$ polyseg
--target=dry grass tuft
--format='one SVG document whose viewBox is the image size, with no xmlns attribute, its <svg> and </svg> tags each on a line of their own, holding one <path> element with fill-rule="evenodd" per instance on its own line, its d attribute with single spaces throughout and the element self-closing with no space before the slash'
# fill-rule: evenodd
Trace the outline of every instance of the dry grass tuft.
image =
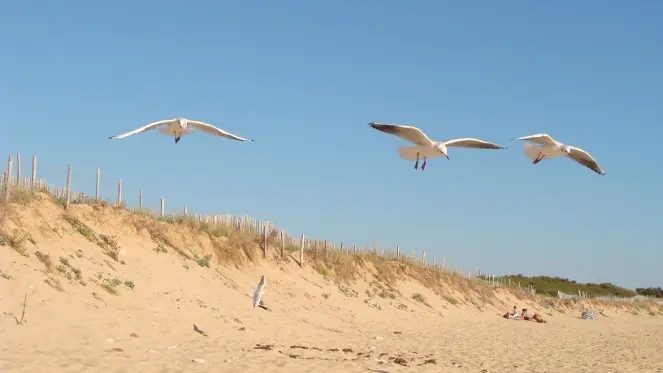
<svg viewBox="0 0 663 373">
<path fill-rule="evenodd" d="M 76 217 L 69 214 L 63 214 L 62 216 L 63 220 L 67 221 L 76 231 L 90 241 L 94 243 L 103 249 L 105 254 L 107 255 L 117 262 L 119 262 L 119 246 L 116 238 L 111 236 L 102 234 L 98 235 L 89 227 Z"/>
<path fill-rule="evenodd" d="M 258 254 L 259 236 L 248 232 L 243 232 L 239 230 L 234 230 L 229 233 L 229 236 L 221 238 L 210 236 L 212 247 L 219 263 L 226 265 L 234 265 L 237 269 L 246 262 L 251 262 L 255 261 Z"/>
<path fill-rule="evenodd" d="M 21 255 L 25 257 L 30 257 L 25 246 L 26 241 L 34 242 L 31 238 L 29 234 L 26 232 L 21 233 L 18 229 L 14 229 L 11 234 L 7 234 L 0 232 L 0 246 L 10 246 L 15 251 Z"/>
<path fill-rule="evenodd" d="M 119 246 L 116 238 L 111 236 L 103 234 L 99 236 L 99 240 L 97 240 L 97 244 L 104 249 L 104 253 L 117 262 L 119 262 Z"/>
<path fill-rule="evenodd" d="M 14 188 L 11 192 L 10 199 L 10 203 L 13 203 L 21 205 L 26 205 L 35 200 L 38 199 L 38 190 L 27 188 Z"/>
<path fill-rule="evenodd" d="M 64 292 L 64 289 L 61 284 L 59 280 L 49 276 L 49 277 L 44 280 L 45 283 L 59 292 Z"/>
<path fill-rule="evenodd" d="M 49 273 L 52 272 L 53 267 L 53 263 L 51 258 L 49 254 L 45 254 L 39 251 L 35 251 L 35 255 L 38 259 L 40 261 L 45 265 L 45 272 Z"/>
<path fill-rule="evenodd" d="M 170 226 L 178 223 L 178 221 L 164 218 L 156 219 L 150 216 L 143 214 L 136 214 L 132 216 L 131 223 L 137 231 L 144 229 L 148 232 L 152 240 L 164 247 L 170 247 L 183 258 L 191 261 L 193 257 L 187 253 L 176 243 L 169 238 L 168 229 L 169 231 Z"/>
<path fill-rule="evenodd" d="M 0 278 L 2 278 L 6 280 L 10 280 L 14 279 L 14 277 L 6 272 L 4 270 L 0 269 Z"/>
<path fill-rule="evenodd" d="M 95 232 L 76 217 L 72 215 L 68 214 L 63 214 L 62 219 L 69 223 L 76 231 L 90 241 L 90 242 L 97 243 L 99 240 Z"/>
</svg>

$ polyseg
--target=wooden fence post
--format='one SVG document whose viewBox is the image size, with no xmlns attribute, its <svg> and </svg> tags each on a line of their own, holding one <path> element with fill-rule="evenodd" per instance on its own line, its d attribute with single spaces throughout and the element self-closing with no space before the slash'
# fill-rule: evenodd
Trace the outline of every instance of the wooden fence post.
<svg viewBox="0 0 663 373">
<path fill-rule="evenodd" d="M 183 213 L 185 218 L 188 217 L 188 213 L 187 206 L 184 206 L 184 210 Z"/>
<path fill-rule="evenodd" d="M 164 198 L 161 198 L 161 202 L 160 215 L 162 217 L 164 217 L 165 213 L 165 202 Z"/>
<path fill-rule="evenodd" d="M 397 245 L 396 250 L 396 259 L 399 260 L 400 260 L 400 247 L 401 246 Z"/>
<path fill-rule="evenodd" d="M 142 210 L 143 208 L 143 193 L 142 188 L 139 192 L 139 209 Z"/>
<path fill-rule="evenodd" d="M 5 184 L 5 201 L 8 202 L 10 201 L 10 197 L 12 182 L 12 166 L 13 160 L 11 154 L 8 159 L 7 170 L 5 178 L 6 179 Z"/>
<path fill-rule="evenodd" d="M 353 245 L 353 254 L 355 255 L 357 254 L 357 250 L 356 245 Z"/>
<path fill-rule="evenodd" d="M 95 197 L 97 201 L 99 201 L 100 185 L 100 168 L 97 169 L 96 178 L 96 188 Z"/>
<path fill-rule="evenodd" d="M 72 167 L 73 166 L 69 165 L 68 165 L 67 179 L 66 190 L 66 194 L 65 209 L 68 209 L 70 204 L 71 190 Z"/>
<path fill-rule="evenodd" d="M 263 252 L 263 257 L 266 257 L 267 255 L 267 224 L 263 224 L 263 241 L 264 245 Z"/>
<path fill-rule="evenodd" d="M 118 179 L 118 184 L 117 201 L 117 205 L 118 207 L 121 206 L 122 200 L 122 180 L 120 179 Z"/>
<path fill-rule="evenodd" d="M 280 255 L 281 253 L 281 257 L 283 260 L 285 253 L 284 255 L 285 247 L 285 243 L 284 232 L 282 228 L 280 232 L 281 244 L 281 250 Z"/>
<path fill-rule="evenodd" d="M 300 267 L 303 267 L 304 251 L 305 240 L 305 236 L 302 232 L 301 240 L 300 253 L 299 261 L 300 263 Z"/>
<path fill-rule="evenodd" d="M 37 163 L 37 156 L 33 156 L 32 168 L 31 179 L 31 188 L 34 189 L 35 187 L 36 181 Z"/>
<path fill-rule="evenodd" d="M 422 257 L 421 261 L 424 266 L 425 266 L 426 262 L 426 258 L 425 260 L 426 255 L 426 251 L 424 250 L 422 253 Z"/>
<path fill-rule="evenodd" d="M 20 153 L 17 153 L 16 156 L 16 171 L 17 175 L 16 179 L 17 181 L 16 186 L 17 184 L 20 188 L 21 182 L 21 162 Z"/>
</svg>

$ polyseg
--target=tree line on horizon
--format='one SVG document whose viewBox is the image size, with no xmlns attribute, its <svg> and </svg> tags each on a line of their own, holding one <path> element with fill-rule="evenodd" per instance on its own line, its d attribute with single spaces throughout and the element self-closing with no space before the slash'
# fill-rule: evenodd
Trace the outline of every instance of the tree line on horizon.
<svg viewBox="0 0 663 373">
<path fill-rule="evenodd" d="M 649 287 L 647 288 L 636 288 L 635 290 L 639 295 L 655 297 L 656 298 L 663 298 L 663 288 L 659 287 L 653 288 L 655 287 Z"/>
<path fill-rule="evenodd" d="M 592 297 L 608 296 L 623 297 L 632 297 L 637 295 L 650 296 L 658 298 L 663 298 L 663 289 L 660 287 L 637 288 L 634 290 L 626 288 L 610 283 L 580 283 L 574 280 L 553 276 L 524 276 L 521 274 L 503 276 L 504 280 L 510 280 L 512 284 L 519 285 L 523 287 L 531 286 L 536 289 L 537 294 L 541 294 L 556 297 L 558 291 L 570 294 L 574 294 L 580 291 Z"/>
</svg>

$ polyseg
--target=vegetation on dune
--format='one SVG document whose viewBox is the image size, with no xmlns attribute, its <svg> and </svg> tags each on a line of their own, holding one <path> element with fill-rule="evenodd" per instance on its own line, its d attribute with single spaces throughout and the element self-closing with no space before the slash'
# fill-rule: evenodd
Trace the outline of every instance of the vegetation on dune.
<svg viewBox="0 0 663 373">
<path fill-rule="evenodd" d="M 298 252 L 301 244 L 287 240 L 281 252 L 282 241 L 277 230 L 268 231 L 265 236 L 257 229 L 227 222 L 203 222 L 191 217 L 155 217 L 143 210 L 128 210 L 125 205 L 116 206 L 89 198 L 80 198 L 70 203 L 91 205 L 95 210 L 114 209 L 132 212 L 127 221 L 138 231 L 146 230 L 156 245 L 153 249 L 156 253 L 168 254 L 171 249 L 184 259 L 196 261 L 199 266 L 208 268 L 215 264 L 230 265 L 239 268 L 248 262 L 253 262 L 262 254 L 278 262 L 291 261 L 300 264 Z M 407 257 L 397 259 L 393 256 L 361 251 L 354 254 L 346 249 L 342 251 L 324 242 L 306 240 L 303 261 L 323 276 L 333 281 L 342 292 L 355 296 L 344 290 L 349 283 L 361 278 L 381 285 L 373 291 L 378 298 L 394 299 L 397 294 L 395 286 L 398 281 L 409 278 L 418 282 L 452 304 L 460 303 L 455 292 L 460 292 L 464 301 L 472 302 L 476 299 L 492 303 L 495 286 L 486 286 L 487 277 L 472 278 L 437 267 L 428 266 Z M 663 298 L 663 288 L 640 288 L 635 291 L 607 283 L 580 283 L 565 278 L 544 276 L 529 277 L 519 274 L 500 277 L 501 283 L 524 288 L 533 287 L 539 295 L 556 297 L 558 291 L 570 294 L 581 292 L 590 297 L 608 296 L 621 297 L 632 297 L 639 294 Z M 60 217 L 67 222 L 80 234 L 103 249 L 104 253 L 117 262 L 124 264 L 119 258 L 119 246 L 116 237 L 97 233 L 69 211 L 63 211 Z M 12 189 L 10 202 L 20 205 L 50 197 L 59 207 L 64 208 L 64 202 L 45 187 L 32 190 L 18 186 Z M 80 271 L 61 259 L 57 268 L 49 256 L 38 251 L 34 254 L 45 265 L 45 273 L 60 273 L 69 279 L 80 279 Z M 0 231 L 0 245 L 9 246 L 23 255 L 28 255 L 23 243 L 32 240 L 30 236 L 17 230 L 10 233 Z M 209 247 L 205 253 L 191 245 L 192 241 L 187 232 L 203 233 L 208 236 Z M 122 282 L 117 279 L 100 279 L 99 284 L 111 294 L 117 294 L 117 288 Z M 7 204 L 0 199 L 0 221 L 9 212 Z M 412 299 L 418 302 L 428 304 L 422 294 L 414 293 Z M 134 288 L 133 282 L 125 280 L 124 285 L 130 289 Z M 60 288 L 59 283 L 52 283 L 55 288 Z"/>
<path fill-rule="evenodd" d="M 561 277 L 539 276 L 528 277 L 521 274 L 509 275 L 502 277 L 506 281 L 511 281 L 512 284 L 519 284 L 524 287 L 531 285 L 535 290 L 539 294 L 557 297 L 557 291 L 569 294 L 576 294 L 580 291 L 591 297 L 609 296 L 622 297 L 632 297 L 638 295 L 635 291 L 615 285 L 611 283 L 602 283 L 598 284 L 592 283 L 581 283 Z"/>
<path fill-rule="evenodd" d="M 651 287 L 647 288 L 636 288 L 635 290 L 639 295 L 656 297 L 657 298 L 663 298 L 663 288 L 659 287 L 655 288 Z"/>
</svg>

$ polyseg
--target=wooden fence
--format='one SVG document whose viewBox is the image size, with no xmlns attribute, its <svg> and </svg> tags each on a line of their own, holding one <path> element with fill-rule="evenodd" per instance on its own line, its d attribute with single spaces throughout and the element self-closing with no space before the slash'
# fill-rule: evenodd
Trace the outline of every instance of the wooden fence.
<svg viewBox="0 0 663 373">
<path fill-rule="evenodd" d="M 275 224 L 248 216 L 239 216 L 227 214 L 190 214 L 187 207 L 183 206 L 181 214 L 172 213 L 166 214 L 166 198 L 160 198 L 160 209 L 156 212 L 143 207 L 144 196 L 143 189 L 139 190 L 138 208 L 128 207 L 123 197 L 123 180 L 118 178 L 116 199 L 112 202 L 109 197 L 103 199 L 100 194 L 101 182 L 101 169 L 96 169 L 95 196 L 90 196 L 72 189 L 73 167 L 69 164 L 66 170 L 66 185 L 62 187 L 55 186 L 38 177 L 37 173 L 38 159 L 36 155 L 31 158 L 31 174 L 25 177 L 22 173 L 20 153 L 15 158 L 10 155 L 7 164 L 7 171 L 3 173 L 2 199 L 9 202 L 13 188 L 21 189 L 44 190 L 68 209 L 71 204 L 77 204 L 103 201 L 110 204 L 124 207 L 133 212 L 150 215 L 159 220 L 180 220 L 187 219 L 212 226 L 224 226 L 261 236 L 262 241 L 263 255 L 267 254 L 268 238 L 280 240 L 280 255 L 284 258 L 286 249 L 296 248 L 299 255 L 298 262 L 300 266 L 304 265 L 305 252 L 315 259 L 326 256 L 333 252 L 348 255 L 375 255 L 387 260 L 397 260 L 485 282 L 491 285 L 515 288 L 535 294 L 537 290 L 530 286 L 523 287 L 506 278 L 480 271 L 474 271 L 449 266 L 445 257 L 438 258 L 437 255 L 427 256 L 427 251 L 421 251 L 420 256 L 416 255 L 415 250 L 410 250 L 409 255 L 400 245 L 391 250 L 385 248 L 374 240 L 371 245 L 349 245 L 343 242 L 339 244 L 327 241 L 308 238 L 303 233 L 299 236 L 290 235 Z M 569 295 L 558 292 L 558 299 L 578 298 L 584 299 L 587 294 Z M 631 298 L 621 298 L 625 301 L 636 301 Z M 617 301 L 615 297 L 610 301 Z"/>
<path fill-rule="evenodd" d="M 4 174 L 2 196 L 5 201 L 9 201 L 13 188 L 22 189 L 43 190 L 51 195 L 67 209 L 73 204 L 104 202 L 117 206 L 121 206 L 133 212 L 150 215 L 159 220 L 178 220 L 187 219 L 200 223 L 215 226 L 230 226 L 238 230 L 258 235 L 264 239 L 263 249 L 265 256 L 268 237 L 272 239 L 276 237 L 280 240 L 280 251 L 283 256 L 286 248 L 298 247 L 300 265 L 304 264 L 304 252 L 310 253 L 315 260 L 321 255 L 326 255 L 332 251 L 349 255 L 375 255 L 388 260 L 399 260 L 470 278 L 476 278 L 482 273 L 448 266 L 446 258 L 438 258 L 437 255 L 427 256 L 427 251 L 422 251 L 418 257 L 413 249 L 409 254 L 399 246 L 391 250 L 373 240 L 372 245 L 349 245 L 343 242 L 338 244 L 325 240 L 310 239 L 304 233 L 297 237 L 289 234 L 275 224 L 246 216 L 238 216 L 227 214 L 191 214 L 184 205 L 180 214 L 172 213 L 166 214 L 166 198 L 160 198 L 160 210 L 153 211 L 143 206 L 144 197 L 143 190 L 139 190 L 138 205 L 135 209 L 127 206 L 123 196 L 123 180 L 118 178 L 116 198 L 112 200 L 108 197 L 104 199 L 101 194 L 101 169 L 96 170 L 94 197 L 72 189 L 72 179 L 74 172 L 72 165 L 68 165 L 66 172 L 66 186 L 60 187 L 49 183 L 37 176 L 38 158 L 34 155 L 31 160 L 31 172 L 28 177 L 22 174 L 20 153 L 14 157 L 10 155 L 7 162 L 7 170 Z M 491 284 L 500 285 L 493 274 Z"/>
</svg>

